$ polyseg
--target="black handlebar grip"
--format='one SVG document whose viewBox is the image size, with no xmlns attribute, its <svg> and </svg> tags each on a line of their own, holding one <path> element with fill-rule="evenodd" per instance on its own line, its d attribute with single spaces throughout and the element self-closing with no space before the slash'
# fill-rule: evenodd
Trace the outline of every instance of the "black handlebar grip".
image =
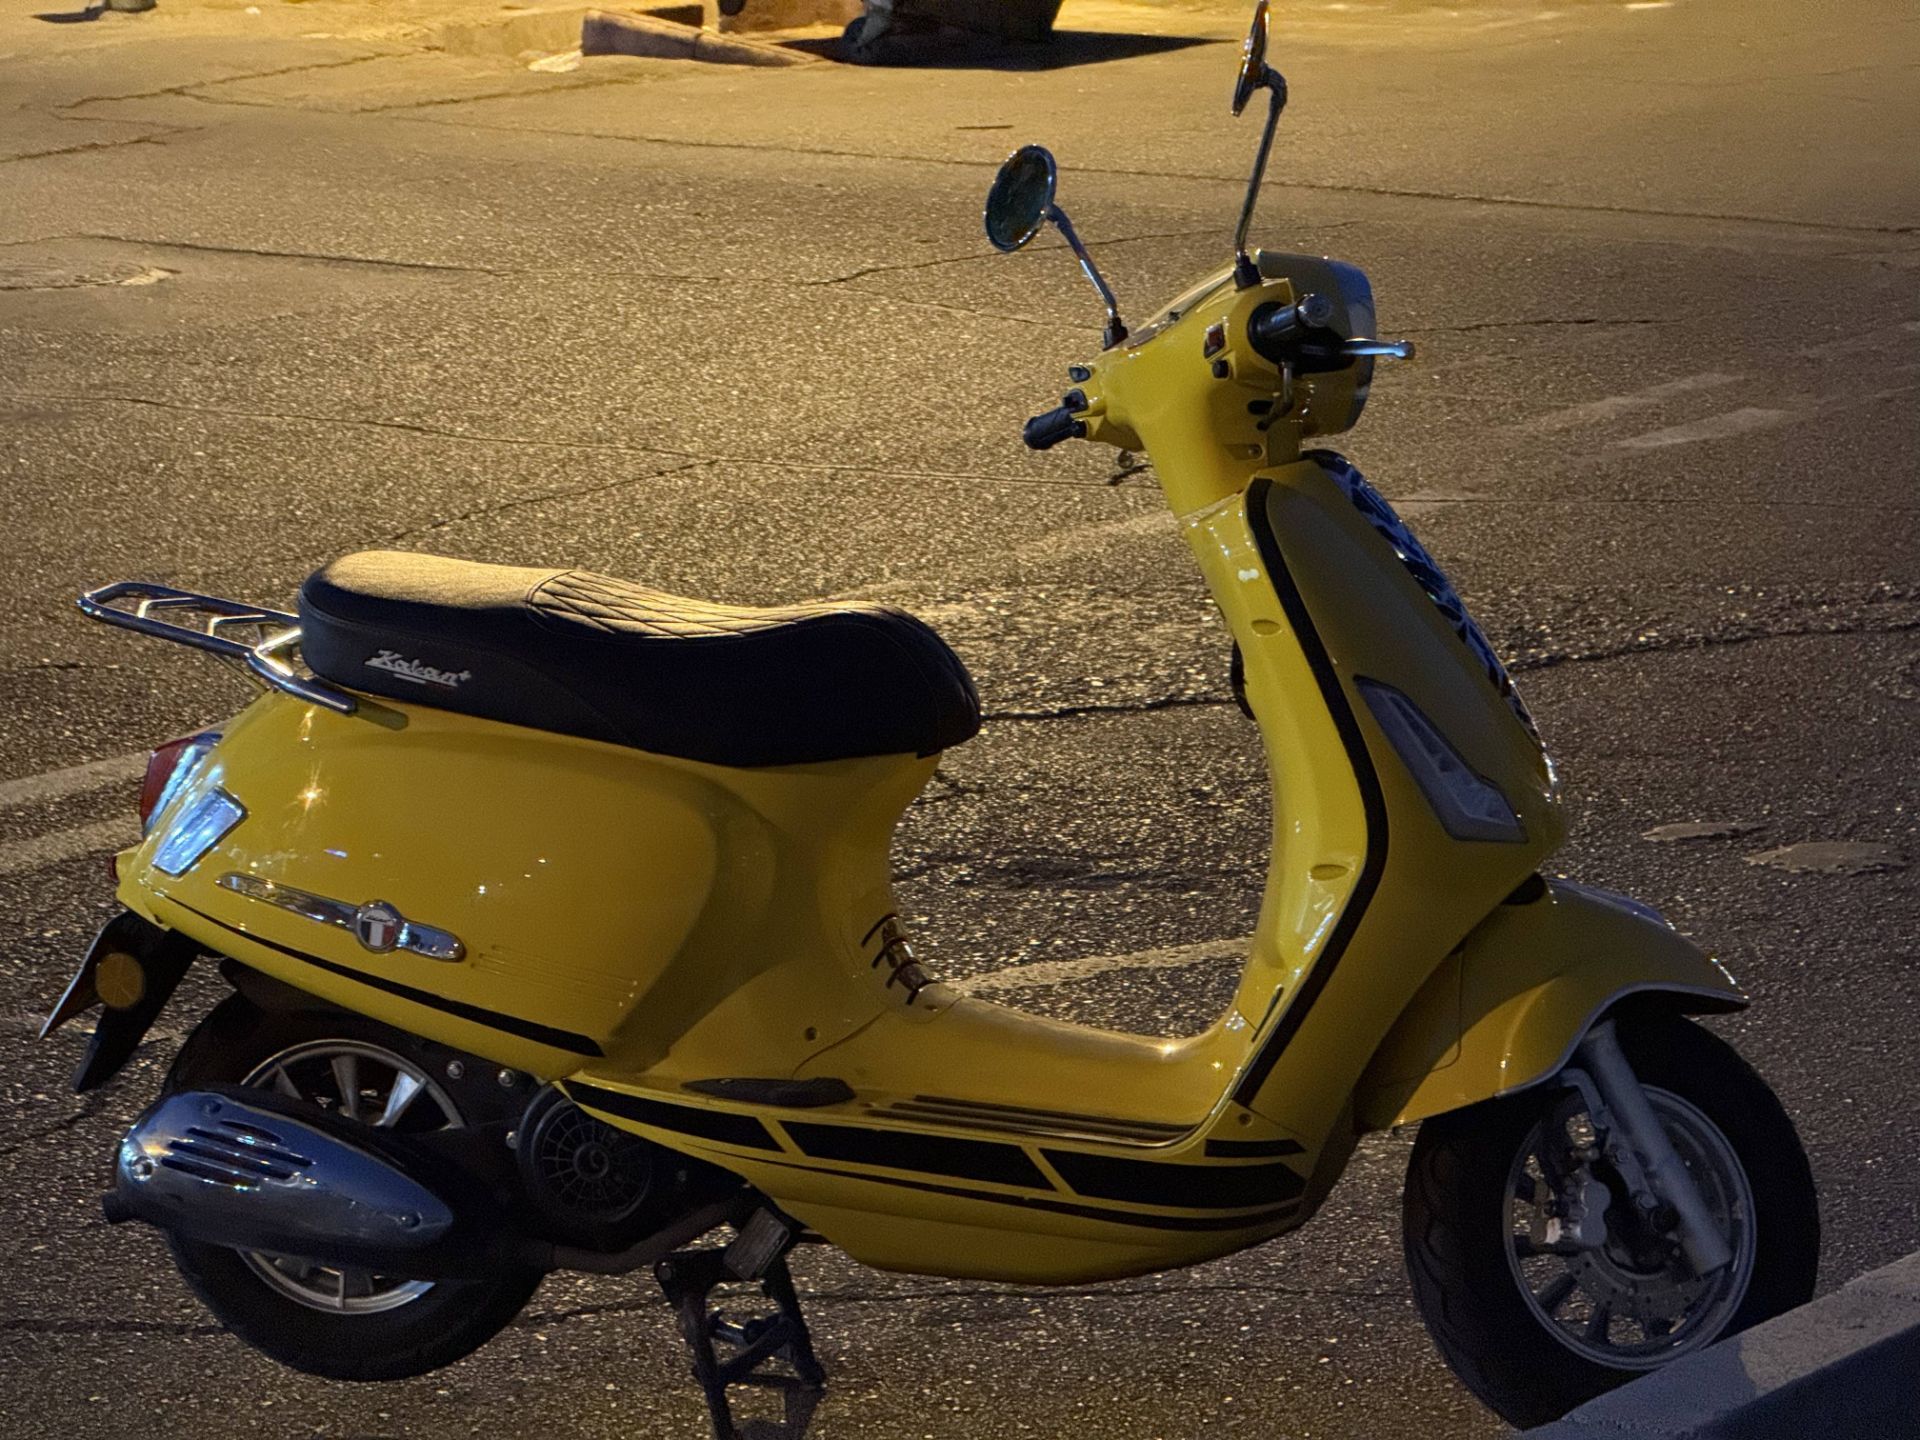
<svg viewBox="0 0 1920 1440">
<path fill-rule="evenodd" d="M 1064 405 L 1031 417 L 1023 426 L 1023 438 L 1026 445 L 1032 450 L 1045 450 L 1068 439 L 1084 438 L 1087 433 L 1087 424 L 1076 417 L 1072 407 Z"/>
<path fill-rule="evenodd" d="M 1276 364 L 1291 358 L 1291 352 L 1313 337 L 1314 332 L 1321 331 L 1333 320 L 1333 303 L 1321 294 L 1308 294 L 1292 305 L 1271 304 L 1255 311 L 1248 324 L 1248 337 L 1255 351 Z"/>
</svg>

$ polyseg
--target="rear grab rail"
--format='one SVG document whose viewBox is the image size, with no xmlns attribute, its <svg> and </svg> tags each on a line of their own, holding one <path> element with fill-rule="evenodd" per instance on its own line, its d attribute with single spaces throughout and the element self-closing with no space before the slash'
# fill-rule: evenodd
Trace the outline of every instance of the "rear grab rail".
<svg viewBox="0 0 1920 1440">
<path fill-rule="evenodd" d="M 121 581 L 89 591 L 77 600 L 82 613 L 105 623 L 197 648 L 241 664 L 259 683 L 341 714 L 354 714 L 359 704 L 353 695 L 295 670 L 287 657 L 298 646 L 301 634 L 297 615 L 147 582 Z M 222 632 L 241 631 L 240 638 Z"/>
</svg>

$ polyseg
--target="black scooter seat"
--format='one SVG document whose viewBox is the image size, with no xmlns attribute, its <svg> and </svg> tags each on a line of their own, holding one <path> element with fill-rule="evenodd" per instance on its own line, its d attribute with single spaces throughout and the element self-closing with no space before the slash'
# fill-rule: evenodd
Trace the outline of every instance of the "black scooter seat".
<svg viewBox="0 0 1920 1440">
<path fill-rule="evenodd" d="M 981 725 L 979 701 L 962 661 L 930 627 L 906 613 L 873 604 L 825 603 L 754 609 L 689 599 L 592 572 L 492 565 L 410 553 L 375 551 L 344 556 L 311 575 L 299 594 L 303 655 L 316 676 L 342 687 L 510 723 L 726 766 L 758 767 L 898 753 L 931 754 L 972 737 Z"/>
</svg>

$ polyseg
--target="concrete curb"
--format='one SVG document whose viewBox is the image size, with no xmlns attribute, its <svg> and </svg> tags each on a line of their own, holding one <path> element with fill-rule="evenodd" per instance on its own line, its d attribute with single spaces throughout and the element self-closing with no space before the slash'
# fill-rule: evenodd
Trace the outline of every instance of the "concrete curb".
<svg viewBox="0 0 1920 1440">
<path fill-rule="evenodd" d="M 576 4 L 528 10 L 505 18 L 491 17 L 485 20 L 452 22 L 439 27 L 433 37 L 436 47 L 451 54 L 512 59 L 527 51 L 556 52 L 577 47 L 585 8 Z"/>
<path fill-rule="evenodd" d="M 434 33 L 434 45 L 448 53 L 484 57 L 516 58 L 533 52 L 560 53 L 576 50 L 587 56 L 620 55 L 774 67 L 816 63 L 816 56 L 774 44 L 702 29 L 700 5 L 663 3 L 643 11 L 605 11 L 577 5 L 542 6 L 507 18 L 445 24 Z"/>
<path fill-rule="evenodd" d="M 618 55 L 693 60 L 714 63 L 775 67 L 817 63 L 817 57 L 780 46 L 717 33 L 642 14 L 594 10 L 587 13 L 581 27 L 579 45 L 583 55 Z"/>
<path fill-rule="evenodd" d="M 1528 1440 L 1791 1440 L 1889 1440 L 1920 1435 L 1920 1253 L 1854 1280 L 1833 1294 L 1672 1365 L 1576 1409 L 1560 1421 L 1524 1432 Z"/>
</svg>

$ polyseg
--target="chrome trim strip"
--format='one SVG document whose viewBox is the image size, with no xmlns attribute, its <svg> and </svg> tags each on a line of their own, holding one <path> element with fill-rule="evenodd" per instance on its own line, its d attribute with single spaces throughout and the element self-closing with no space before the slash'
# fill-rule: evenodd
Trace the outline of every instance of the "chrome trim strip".
<svg viewBox="0 0 1920 1440">
<path fill-rule="evenodd" d="M 218 878 L 216 885 L 242 897 L 269 904 L 315 922 L 341 928 L 353 934 L 364 947 L 375 953 L 400 949 L 436 961 L 457 962 L 465 957 L 464 943 L 450 932 L 401 917 L 381 901 L 362 906 L 323 896 L 249 874 L 229 872 Z M 398 929 L 391 945 L 380 947 L 371 946 L 361 932 L 361 913 L 376 906 L 398 918 Z"/>
</svg>

